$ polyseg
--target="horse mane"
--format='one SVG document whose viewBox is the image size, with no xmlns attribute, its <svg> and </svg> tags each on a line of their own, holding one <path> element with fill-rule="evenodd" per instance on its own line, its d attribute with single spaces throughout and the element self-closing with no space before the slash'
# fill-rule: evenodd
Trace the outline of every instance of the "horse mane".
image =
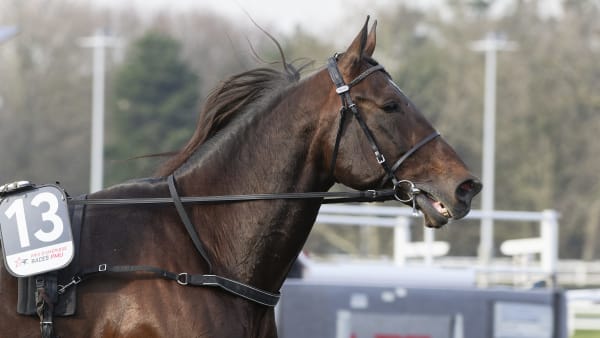
<svg viewBox="0 0 600 338">
<path fill-rule="evenodd" d="M 307 64 L 297 69 L 286 63 L 283 71 L 265 67 L 255 69 L 240 73 L 232 76 L 213 89 L 207 98 L 199 116 L 194 134 L 184 147 L 162 165 L 157 172 L 157 176 L 166 176 L 172 173 L 190 158 L 195 151 L 210 138 L 225 127 L 238 116 L 260 104 L 261 99 L 271 95 L 282 88 L 282 83 L 291 84 L 300 78 L 299 73 Z"/>
</svg>

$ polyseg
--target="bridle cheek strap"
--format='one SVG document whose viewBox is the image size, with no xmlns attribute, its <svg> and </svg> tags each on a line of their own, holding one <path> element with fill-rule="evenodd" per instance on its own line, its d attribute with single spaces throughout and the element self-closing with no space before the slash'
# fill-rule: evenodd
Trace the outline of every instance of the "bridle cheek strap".
<svg viewBox="0 0 600 338">
<path fill-rule="evenodd" d="M 362 117 L 357 106 L 353 101 L 350 95 L 350 89 L 355 85 L 370 75 L 377 71 L 385 71 L 382 65 L 375 65 L 360 74 L 348 84 L 345 83 L 337 65 L 337 58 L 334 56 L 328 59 L 327 68 L 331 79 L 336 87 L 336 92 L 341 98 L 340 120 L 333 151 L 330 168 L 331 176 L 334 174 L 335 164 L 338 153 L 345 120 L 345 113 L 350 110 L 360 126 L 368 140 L 377 161 L 382 166 L 387 176 L 381 181 L 381 187 L 388 181 L 392 182 L 396 191 L 395 197 L 402 202 L 410 202 L 419 191 L 412 182 L 405 180 L 400 180 L 396 177 L 395 172 L 405 160 L 426 144 L 440 135 L 436 130 L 409 149 L 391 168 L 387 162 L 377 143 L 373 134 Z M 401 197 L 401 186 L 408 184 L 410 187 L 408 192 L 403 193 L 409 198 Z"/>
<path fill-rule="evenodd" d="M 336 87 L 336 93 L 340 96 L 342 105 L 340 112 L 340 121 L 336 137 L 330 170 L 333 175 L 342 132 L 345 118 L 345 113 L 349 110 L 352 112 L 368 140 L 378 163 L 383 166 L 389 179 L 396 185 L 398 181 L 392 173 L 373 135 L 360 114 L 357 106 L 353 101 L 349 92 L 351 87 L 355 85 L 373 73 L 385 69 L 380 65 L 376 65 L 363 72 L 348 84 L 346 84 L 338 68 L 336 56 L 329 58 L 327 68 L 331 79 Z"/>
</svg>

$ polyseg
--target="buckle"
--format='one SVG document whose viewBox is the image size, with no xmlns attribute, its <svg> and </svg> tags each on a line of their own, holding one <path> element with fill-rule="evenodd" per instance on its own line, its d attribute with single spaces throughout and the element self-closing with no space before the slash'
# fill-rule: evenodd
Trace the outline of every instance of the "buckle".
<svg viewBox="0 0 600 338">
<path fill-rule="evenodd" d="M 100 264 L 98 267 L 98 272 L 103 272 L 107 271 L 107 264 Z"/>
<path fill-rule="evenodd" d="M 386 160 L 383 154 L 379 153 L 380 152 L 375 152 L 375 154 L 377 161 L 380 164 L 384 164 L 382 163 L 386 162 Z"/>
<path fill-rule="evenodd" d="M 176 280 L 178 284 L 183 285 L 188 285 L 189 281 L 189 277 L 188 273 L 184 272 L 185 273 L 179 273 L 177 276 Z"/>
</svg>

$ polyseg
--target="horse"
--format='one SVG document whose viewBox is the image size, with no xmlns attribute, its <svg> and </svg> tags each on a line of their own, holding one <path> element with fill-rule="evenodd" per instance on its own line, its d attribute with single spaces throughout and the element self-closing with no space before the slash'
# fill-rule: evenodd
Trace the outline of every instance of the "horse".
<svg viewBox="0 0 600 338">
<path fill-rule="evenodd" d="M 90 194 L 88 200 L 140 198 L 153 199 L 173 199 L 174 203 L 152 204 L 86 205 L 80 237 L 79 262 L 80 267 L 98 266 L 100 272 L 109 265 L 150 266 L 161 267 L 169 271 L 186 271 L 173 276 L 163 271 L 163 279 L 143 273 L 108 273 L 85 280 L 77 285 L 77 312 L 71 317 L 54 317 L 53 332 L 62 337 L 277 337 L 273 303 L 266 305 L 248 293 L 254 292 L 273 300 L 310 233 L 323 198 L 261 199 L 222 203 L 177 204 L 176 200 L 200 196 L 226 196 L 238 194 L 327 192 L 336 182 L 357 190 L 391 189 L 395 197 L 422 212 L 425 226 L 438 228 L 469 213 L 472 198 L 480 192 L 482 185 L 454 150 L 439 134 L 372 56 L 376 45 L 376 20 L 369 30 L 369 18 L 345 51 L 330 58 L 327 65 L 300 79 L 286 72 L 263 67 L 244 72 L 227 79 L 211 93 L 200 113 L 196 130 L 187 144 L 167 161 L 154 177 L 130 181 Z M 0 337 L 40 337 L 39 318 L 15 314 L 17 282 L 2 266 L 0 273 Z M 188 286 L 188 272 L 222 276 L 232 290 L 236 285 L 249 292 L 235 292 L 226 288 Z"/>
</svg>

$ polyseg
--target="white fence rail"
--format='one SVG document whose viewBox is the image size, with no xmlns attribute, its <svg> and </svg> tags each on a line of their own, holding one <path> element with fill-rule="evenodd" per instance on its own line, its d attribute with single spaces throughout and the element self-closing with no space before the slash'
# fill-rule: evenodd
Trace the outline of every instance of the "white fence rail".
<svg viewBox="0 0 600 338">
<path fill-rule="evenodd" d="M 435 241 L 435 229 L 424 229 L 424 240 L 420 242 L 411 242 L 410 218 L 422 216 L 413 216 L 412 209 L 404 207 L 391 207 L 368 205 L 323 205 L 317 219 L 317 223 L 333 225 L 352 225 L 386 227 L 394 228 L 394 262 L 398 265 L 404 265 L 408 258 L 419 256 L 423 258 L 425 265 L 432 265 L 435 258 L 447 254 L 449 247 L 448 243 Z M 558 213 L 552 210 L 547 210 L 540 212 L 512 211 L 504 211 L 484 212 L 473 209 L 465 219 L 481 219 L 490 218 L 494 220 L 511 221 L 527 221 L 540 222 L 540 237 L 528 240 L 536 243 L 536 248 L 529 248 L 524 254 L 529 255 L 534 252 L 538 252 L 540 256 L 539 262 L 531 262 L 526 266 L 516 266 L 512 264 L 498 265 L 500 264 L 486 265 L 478 264 L 474 267 L 481 276 L 480 280 L 481 284 L 488 284 L 489 280 L 486 276 L 490 276 L 502 274 L 521 274 L 525 276 L 535 275 L 538 279 L 546 279 L 551 285 L 555 285 L 558 265 Z M 508 245 L 519 247 L 519 243 L 513 243 Z M 467 265 L 473 267 L 472 259 Z"/>
</svg>

